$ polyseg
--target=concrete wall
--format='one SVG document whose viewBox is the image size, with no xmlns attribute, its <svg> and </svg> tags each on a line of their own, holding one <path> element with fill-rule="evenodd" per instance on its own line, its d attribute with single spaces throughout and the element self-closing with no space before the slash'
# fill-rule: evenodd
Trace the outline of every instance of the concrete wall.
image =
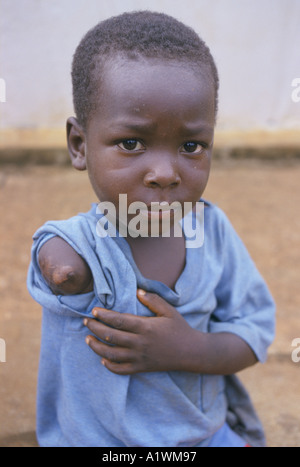
<svg viewBox="0 0 300 467">
<path fill-rule="evenodd" d="M 242 144 L 249 138 L 261 144 L 277 144 L 281 141 L 289 145 L 300 144 L 300 89 L 300 79 L 300 36 L 300 0 L 107 0 L 0 0 L 0 81 L 2 92 L 0 99 L 0 147 L 26 147 L 61 146 L 65 144 L 64 127 L 66 118 L 73 113 L 71 94 L 70 71 L 72 55 L 83 34 L 100 20 L 124 11 L 147 9 L 165 12 L 174 16 L 194 28 L 209 45 L 218 65 L 221 80 L 219 117 L 217 129 L 220 142 Z"/>
</svg>

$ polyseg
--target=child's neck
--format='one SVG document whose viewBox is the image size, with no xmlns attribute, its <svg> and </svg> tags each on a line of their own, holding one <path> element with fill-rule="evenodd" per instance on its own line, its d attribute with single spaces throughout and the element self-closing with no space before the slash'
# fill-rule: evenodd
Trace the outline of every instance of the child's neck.
<svg viewBox="0 0 300 467">
<path fill-rule="evenodd" d="M 131 248 L 132 254 L 138 268 L 144 277 L 150 279 L 162 282 L 169 287 L 173 289 L 185 266 L 185 241 L 184 236 L 178 237 L 141 237 L 133 238 L 128 235 L 127 242 Z"/>
</svg>

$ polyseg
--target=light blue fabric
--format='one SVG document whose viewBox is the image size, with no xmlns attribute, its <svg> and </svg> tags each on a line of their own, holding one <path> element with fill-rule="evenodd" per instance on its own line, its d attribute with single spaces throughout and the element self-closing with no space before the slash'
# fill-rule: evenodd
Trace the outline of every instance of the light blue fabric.
<svg viewBox="0 0 300 467">
<path fill-rule="evenodd" d="M 246 444 L 244 440 L 237 434 L 231 429 L 227 423 L 225 423 L 215 434 L 212 438 L 210 442 L 207 447 L 245 447 Z"/>
<path fill-rule="evenodd" d="M 233 429 L 250 444 L 260 446 L 264 444 L 263 432 L 247 394 L 236 376 L 201 375 L 186 372 L 144 373 L 128 376 L 115 375 L 100 364 L 100 358 L 85 344 L 85 337 L 90 332 L 83 324 L 83 318 L 90 315 L 94 306 L 101 306 L 118 311 L 146 316 L 152 313 L 136 299 L 137 287 L 159 294 L 179 311 L 193 328 L 206 332 L 230 332 L 238 335 L 249 344 L 260 361 L 266 361 L 267 349 L 274 337 L 274 304 L 266 285 L 249 256 L 243 244 L 222 211 L 211 203 L 206 203 L 204 215 L 205 223 L 205 238 L 202 248 L 186 249 L 186 266 L 178 280 L 174 291 L 158 281 L 145 279 L 137 269 L 125 238 L 97 237 L 96 226 L 99 219 L 94 204 L 90 212 L 77 215 L 67 221 L 49 221 L 35 233 L 27 285 L 32 296 L 43 308 L 42 335 L 37 408 L 37 436 L 41 446 L 105 446 L 192 447 L 213 445 L 215 435 L 220 443 L 219 433 L 227 419 Z M 53 236 L 61 236 L 87 261 L 94 278 L 94 291 L 84 295 L 54 296 L 41 276 L 37 259 L 40 246 Z"/>
</svg>

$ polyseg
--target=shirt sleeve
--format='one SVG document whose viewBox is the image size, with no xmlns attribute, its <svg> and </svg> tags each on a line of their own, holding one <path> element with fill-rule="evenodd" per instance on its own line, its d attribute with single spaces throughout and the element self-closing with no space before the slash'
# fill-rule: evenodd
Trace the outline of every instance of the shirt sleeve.
<svg viewBox="0 0 300 467">
<path fill-rule="evenodd" d="M 43 277 L 39 266 L 38 257 L 39 252 L 42 245 L 55 236 L 61 233 L 58 231 L 48 231 L 46 227 L 44 227 L 39 229 L 35 235 L 31 253 L 31 261 L 28 272 L 27 281 L 27 285 L 30 295 L 43 307 L 49 309 L 54 313 L 62 314 L 66 316 L 84 316 L 91 315 L 91 312 L 96 303 L 94 291 L 85 294 L 63 295 L 55 295 L 52 291 Z"/>
<path fill-rule="evenodd" d="M 216 291 L 217 307 L 212 316 L 209 331 L 214 333 L 225 332 L 236 334 L 250 346 L 259 361 L 264 362 L 267 357 L 267 350 L 274 338 L 275 332 L 275 304 L 266 284 L 255 265 L 243 243 L 224 214 L 222 213 L 221 233 L 219 239 L 220 244 L 218 249 L 222 266 L 222 273 Z"/>
</svg>

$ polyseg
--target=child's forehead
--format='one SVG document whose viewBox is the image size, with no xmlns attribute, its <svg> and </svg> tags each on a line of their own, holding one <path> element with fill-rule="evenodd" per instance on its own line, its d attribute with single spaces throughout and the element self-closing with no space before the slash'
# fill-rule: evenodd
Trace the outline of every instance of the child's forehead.
<svg viewBox="0 0 300 467">
<path fill-rule="evenodd" d="M 133 117 L 138 127 L 143 126 L 159 125 L 163 122 L 165 126 L 174 124 L 174 129 L 178 123 L 192 125 L 199 127 L 199 122 L 205 122 L 209 127 L 213 127 L 215 119 L 215 92 L 212 82 L 209 78 L 208 74 L 185 63 L 173 60 L 169 62 L 155 59 L 130 60 L 121 58 L 123 60 L 117 60 L 106 64 L 105 71 L 99 82 L 99 94 L 96 99 L 94 116 L 99 121 L 105 121 L 105 125 L 124 126 L 124 121 L 128 122 Z"/>
<path fill-rule="evenodd" d="M 205 89 L 211 96 L 214 85 L 209 69 L 205 66 L 178 59 L 167 60 L 158 57 L 152 58 L 140 56 L 134 59 L 127 57 L 117 55 L 109 59 L 103 68 L 103 72 L 99 77 L 95 84 L 100 92 L 105 94 L 110 93 L 114 94 L 132 91 L 138 96 L 138 92 L 142 97 L 144 91 L 146 94 L 157 93 L 160 89 L 165 92 L 166 88 L 175 94 L 179 94 L 185 91 L 191 91 L 190 86 L 194 92 L 200 89 Z"/>
</svg>

